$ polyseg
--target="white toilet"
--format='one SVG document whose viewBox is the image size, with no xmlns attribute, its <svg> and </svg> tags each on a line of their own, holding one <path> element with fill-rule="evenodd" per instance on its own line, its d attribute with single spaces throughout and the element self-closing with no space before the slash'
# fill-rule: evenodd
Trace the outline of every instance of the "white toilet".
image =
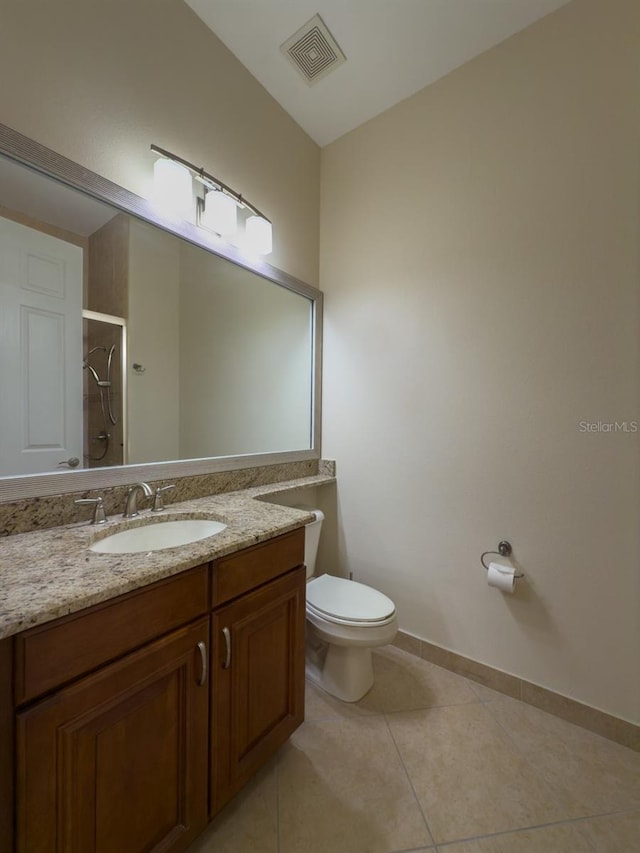
<svg viewBox="0 0 640 853">
<path fill-rule="evenodd" d="M 374 680 L 371 653 L 372 649 L 392 642 L 398 629 L 396 610 L 393 601 L 379 591 L 361 583 L 325 574 L 314 578 L 316 558 L 320 534 L 324 516 L 320 510 L 299 506 L 316 515 L 316 521 L 305 525 L 305 562 L 307 570 L 306 603 L 307 631 L 307 645 L 306 666 L 307 676 L 329 693 L 346 702 L 356 702 L 372 688 Z"/>
</svg>

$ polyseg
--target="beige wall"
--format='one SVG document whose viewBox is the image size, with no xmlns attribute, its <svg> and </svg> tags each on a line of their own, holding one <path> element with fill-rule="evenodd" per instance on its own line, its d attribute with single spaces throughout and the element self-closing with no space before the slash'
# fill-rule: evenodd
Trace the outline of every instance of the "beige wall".
<svg viewBox="0 0 640 853">
<path fill-rule="evenodd" d="M 317 284 L 318 236 L 319 149 L 181 0 L 0 0 L 0 78 L 2 82 L 0 121 L 143 196 L 149 196 L 153 159 L 149 147 L 152 142 L 204 167 L 251 199 L 274 222 L 274 250 L 269 262 L 312 284 Z"/>
<path fill-rule="evenodd" d="M 638 176 L 640 81 L 640 15 L 636 0 L 577 0 L 322 150 L 321 285 L 325 291 L 324 456 L 338 459 L 339 568 L 377 586 L 396 599 L 402 628 L 413 634 L 635 722 L 640 722 L 639 494 L 638 433 L 581 433 L 580 422 L 639 421 Z M 489 587 L 478 557 L 504 537 L 510 539 L 526 576 L 513 598 Z"/>
</svg>

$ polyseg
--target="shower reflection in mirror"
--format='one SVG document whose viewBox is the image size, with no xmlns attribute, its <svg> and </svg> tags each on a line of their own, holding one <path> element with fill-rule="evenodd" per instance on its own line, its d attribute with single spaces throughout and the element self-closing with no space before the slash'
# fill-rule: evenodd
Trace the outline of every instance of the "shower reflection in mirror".
<svg viewBox="0 0 640 853">
<path fill-rule="evenodd" d="M 126 464 L 126 444 L 124 407 L 126 395 L 125 383 L 126 379 L 124 351 L 126 326 L 123 318 L 85 310 L 83 316 L 83 407 L 84 419 L 83 453 L 85 467 L 101 467 Z"/>
</svg>

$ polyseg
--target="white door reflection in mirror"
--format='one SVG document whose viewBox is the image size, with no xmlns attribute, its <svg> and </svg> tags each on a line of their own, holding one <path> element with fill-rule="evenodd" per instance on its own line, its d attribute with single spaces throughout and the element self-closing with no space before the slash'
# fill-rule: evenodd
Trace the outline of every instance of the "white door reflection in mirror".
<svg viewBox="0 0 640 853">
<path fill-rule="evenodd" d="M 0 469 L 3 475 L 47 472 L 56 470 L 68 460 L 82 460 L 82 332 L 81 317 L 83 270 L 82 250 L 76 246 L 0 216 Z"/>
</svg>

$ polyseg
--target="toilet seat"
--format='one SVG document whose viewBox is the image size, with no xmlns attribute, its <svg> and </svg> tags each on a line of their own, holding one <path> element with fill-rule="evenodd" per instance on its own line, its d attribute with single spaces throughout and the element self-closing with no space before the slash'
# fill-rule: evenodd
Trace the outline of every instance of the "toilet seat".
<svg viewBox="0 0 640 853">
<path fill-rule="evenodd" d="M 307 610 L 322 619 L 337 624 L 365 627 L 381 626 L 393 620 L 396 612 L 394 603 L 384 594 L 366 585 L 350 580 L 325 574 L 311 580 L 307 585 Z"/>
</svg>

